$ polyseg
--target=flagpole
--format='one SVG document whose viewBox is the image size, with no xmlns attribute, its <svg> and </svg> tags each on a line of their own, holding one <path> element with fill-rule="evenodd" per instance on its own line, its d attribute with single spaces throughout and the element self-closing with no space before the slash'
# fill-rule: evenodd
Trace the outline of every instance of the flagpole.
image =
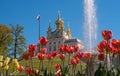
<svg viewBox="0 0 120 76">
<path fill-rule="evenodd" d="M 38 23 L 38 33 L 39 31 L 38 35 L 39 33 L 38 38 L 39 40 L 40 36 L 40 15 L 39 13 L 37 17 Z"/>
<path fill-rule="evenodd" d="M 39 36 L 38 40 L 40 37 L 40 20 L 38 20 L 38 24 L 39 28 L 38 27 L 39 31 Z"/>
</svg>

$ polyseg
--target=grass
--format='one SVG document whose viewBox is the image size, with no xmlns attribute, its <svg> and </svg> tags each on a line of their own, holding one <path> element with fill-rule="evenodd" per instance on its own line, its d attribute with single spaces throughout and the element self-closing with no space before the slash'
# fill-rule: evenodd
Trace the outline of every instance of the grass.
<svg viewBox="0 0 120 76">
<path fill-rule="evenodd" d="M 53 59 L 53 63 L 51 69 L 52 67 L 51 71 L 54 72 L 56 71 L 54 65 L 57 64 L 61 64 L 61 61 L 58 56 Z M 33 68 L 35 68 L 39 69 L 40 61 L 37 57 L 33 57 L 35 58 L 32 58 L 33 66 Z M 43 62 L 43 65 L 45 69 L 47 67 L 50 72 L 50 64 L 51 66 L 50 62 L 50 60 L 49 62 L 46 58 Z M 29 61 L 28 61 L 23 60 L 19 62 L 20 65 L 24 66 L 30 66 L 28 65 Z M 85 63 L 81 61 L 82 65 L 82 71 L 85 71 L 86 65 Z M 8 69 L 9 74 L 13 72 L 13 66 L 11 63 L 10 66 L 9 71 Z M 65 59 L 67 59 L 65 61 L 65 65 L 69 64 L 68 63 L 68 57 L 67 55 Z M 80 64 L 79 64 L 75 67 L 77 67 L 76 70 L 76 71 L 80 70 Z M 25 75 L 25 71 L 21 71 L 23 72 L 16 74 L 19 75 Z M 72 71 L 72 67 L 71 69 L 68 70 Z M 27 65 L 26 64 L 27 62 Z M 49 66 L 48 67 L 48 65 L 49 65 Z"/>
</svg>

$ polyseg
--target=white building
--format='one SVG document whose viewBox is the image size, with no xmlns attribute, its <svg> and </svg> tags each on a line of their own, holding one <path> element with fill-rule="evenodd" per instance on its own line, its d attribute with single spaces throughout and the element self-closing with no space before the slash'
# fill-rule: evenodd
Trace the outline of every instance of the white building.
<svg viewBox="0 0 120 76">
<path fill-rule="evenodd" d="M 59 46 L 62 45 L 67 44 L 71 46 L 73 45 L 77 45 L 81 47 L 83 47 L 82 42 L 78 39 L 72 38 L 70 27 L 68 24 L 68 28 L 66 31 L 64 28 L 64 23 L 62 19 L 60 17 L 60 13 L 58 13 L 58 18 L 55 23 L 56 24 L 56 28 L 53 32 L 51 26 L 50 27 L 50 23 L 47 31 L 47 38 L 49 42 L 48 42 L 47 46 L 48 52 L 53 51 L 58 51 Z"/>
</svg>

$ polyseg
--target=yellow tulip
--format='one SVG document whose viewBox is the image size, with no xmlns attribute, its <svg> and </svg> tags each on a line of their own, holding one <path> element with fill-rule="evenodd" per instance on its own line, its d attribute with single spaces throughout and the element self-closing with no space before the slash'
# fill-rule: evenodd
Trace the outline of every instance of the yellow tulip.
<svg viewBox="0 0 120 76">
<path fill-rule="evenodd" d="M 2 61 L 1 63 L 0 61 L 0 67 L 4 66 L 3 65 Z"/>
<path fill-rule="evenodd" d="M 4 65 L 4 70 L 8 70 L 9 68 L 9 66 L 7 64 L 5 67 Z"/>
<path fill-rule="evenodd" d="M 0 55 L 0 61 L 4 60 L 3 59 L 3 56 Z"/>
<path fill-rule="evenodd" d="M 9 57 L 8 57 L 4 60 L 7 60 L 9 63 L 10 59 Z"/>
<path fill-rule="evenodd" d="M 17 59 L 13 59 L 12 62 L 12 63 L 16 63 L 17 61 Z"/>
</svg>

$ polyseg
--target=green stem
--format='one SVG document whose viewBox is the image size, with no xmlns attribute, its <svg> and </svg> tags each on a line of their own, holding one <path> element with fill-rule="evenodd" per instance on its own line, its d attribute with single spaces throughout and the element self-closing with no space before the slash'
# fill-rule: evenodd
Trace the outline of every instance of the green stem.
<svg viewBox="0 0 120 76">
<path fill-rule="evenodd" d="M 68 61 L 68 65 L 69 65 L 70 59 L 70 55 L 69 53 Z"/>
<path fill-rule="evenodd" d="M 42 61 L 42 65 L 41 69 L 43 72 L 43 59 Z"/>
<path fill-rule="evenodd" d="M 80 60 L 80 72 L 82 75 L 82 64 Z"/>
<path fill-rule="evenodd" d="M 33 71 L 33 67 L 32 56 L 31 58 L 31 65 Z"/>
<path fill-rule="evenodd" d="M 51 70 L 53 62 L 54 61 L 51 61 L 50 72 L 51 74 Z"/>
<path fill-rule="evenodd" d="M 41 68 L 40 70 L 41 60 L 39 63 L 39 73 L 41 76 Z"/>
</svg>

